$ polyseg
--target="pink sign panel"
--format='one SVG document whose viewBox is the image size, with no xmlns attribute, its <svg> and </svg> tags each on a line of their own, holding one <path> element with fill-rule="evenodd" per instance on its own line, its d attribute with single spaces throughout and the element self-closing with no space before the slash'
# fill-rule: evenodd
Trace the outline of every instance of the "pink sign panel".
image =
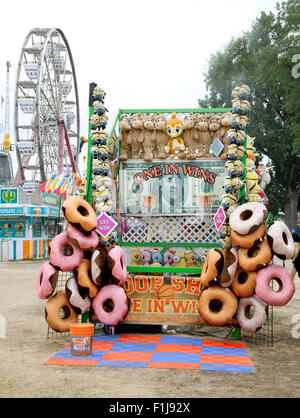
<svg viewBox="0 0 300 418">
<path fill-rule="evenodd" d="M 214 217 L 214 222 L 217 229 L 218 231 L 226 220 L 226 215 L 222 206 L 220 206 L 220 207 L 216 213 Z"/>
<path fill-rule="evenodd" d="M 98 220 L 98 224 L 96 230 L 102 237 L 106 238 L 113 230 L 118 224 L 117 222 L 108 215 L 106 213 L 102 213 L 97 219 Z"/>
</svg>

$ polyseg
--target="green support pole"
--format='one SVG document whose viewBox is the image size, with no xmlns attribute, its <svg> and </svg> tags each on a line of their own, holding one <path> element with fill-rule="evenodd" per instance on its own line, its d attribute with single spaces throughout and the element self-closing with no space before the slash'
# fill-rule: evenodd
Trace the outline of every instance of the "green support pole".
<svg viewBox="0 0 300 418">
<path fill-rule="evenodd" d="M 90 86 L 89 103 L 89 115 L 88 136 L 88 142 L 87 159 L 87 163 L 86 186 L 85 195 L 82 197 L 90 204 L 92 204 L 92 163 L 91 146 L 92 146 L 90 133 L 91 129 L 90 119 L 94 112 L 94 109 L 92 105 L 91 95 L 96 84 L 91 82 Z M 82 315 L 82 323 L 87 323 L 89 318 L 89 310 Z"/>
<path fill-rule="evenodd" d="M 234 327 L 232 333 L 232 335 L 233 339 L 238 340 L 242 339 L 241 338 L 240 331 L 240 327 Z"/>
</svg>

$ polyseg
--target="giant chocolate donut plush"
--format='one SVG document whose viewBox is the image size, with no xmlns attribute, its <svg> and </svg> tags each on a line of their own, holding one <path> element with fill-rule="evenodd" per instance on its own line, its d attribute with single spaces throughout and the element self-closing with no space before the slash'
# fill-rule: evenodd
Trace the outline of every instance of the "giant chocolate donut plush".
<svg viewBox="0 0 300 418">
<path fill-rule="evenodd" d="M 238 253 L 238 263 L 241 268 L 248 272 L 256 271 L 263 267 L 267 264 L 272 260 L 272 254 L 271 249 L 267 241 L 266 236 L 262 242 L 257 244 L 250 249 L 246 248 L 239 248 Z"/>
<path fill-rule="evenodd" d="M 73 308 L 78 314 L 82 314 L 88 310 L 90 308 L 91 302 L 90 298 L 86 295 L 84 295 L 80 293 L 80 289 L 76 280 L 75 277 L 70 277 L 66 283 L 65 287 L 65 291 L 70 303 Z"/>
<path fill-rule="evenodd" d="M 127 265 L 125 255 L 123 250 L 120 246 L 116 245 L 113 246 L 107 249 L 107 254 L 108 268 L 113 280 L 117 284 L 122 285 L 125 283 L 127 276 Z"/>
<path fill-rule="evenodd" d="M 102 286 L 108 284 L 109 280 L 108 268 L 107 259 L 107 251 L 105 247 L 101 245 L 98 245 L 95 249 L 92 256 L 91 263 L 91 268 L 92 280 L 98 285 Z"/>
<path fill-rule="evenodd" d="M 88 202 L 79 196 L 69 196 L 65 201 L 62 206 L 62 210 L 67 221 L 71 224 L 80 229 L 84 234 L 85 232 L 89 233 L 94 230 L 97 226 L 97 218 L 96 214 L 94 210 Z"/>
<path fill-rule="evenodd" d="M 212 286 L 204 290 L 200 295 L 198 308 L 200 316 L 202 317 L 204 321 L 213 326 L 222 326 L 229 321 L 230 321 L 236 312 L 238 304 L 238 301 L 235 295 L 228 288 L 224 288 L 219 286 Z"/>
<path fill-rule="evenodd" d="M 283 266 L 272 264 L 260 270 L 257 274 L 255 278 L 256 284 L 256 293 L 258 297 L 266 303 L 272 306 L 282 306 L 288 303 L 292 297 L 295 291 L 295 285 L 293 280 L 291 276 L 287 270 Z M 279 285 L 279 291 L 272 290 L 270 284 L 271 280 L 275 280 Z"/>
<path fill-rule="evenodd" d="M 49 251 L 50 263 L 56 268 L 64 272 L 70 271 L 79 266 L 82 260 L 84 255 L 83 251 L 75 246 L 69 239 L 66 233 L 63 232 L 52 239 L 49 246 Z"/>
<path fill-rule="evenodd" d="M 266 208 L 262 203 L 258 202 L 249 202 L 244 204 L 237 207 L 230 215 L 229 221 L 231 229 L 241 235 L 249 234 L 255 231 L 266 219 L 268 212 Z"/>
<path fill-rule="evenodd" d="M 294 242 L 293 237 L 289 229 L 283 222 L 279 221 L 274 221 L 276 222 L 271 223 L 268 229 L 267 234 L 267 238 L 270 246 L 274 254 L 279 258 L 283 260 L 289 259 L 293 257 L 294 253 Z"/>
<path fill-rule="evenodd" d="M 217 249 L 213 249 L 209 251 L 208 251 L 206 259 L 204 263 L 200 278 L 202 285 L 206 287 L 209 286 L 210 282 L 218 278 L 219 275 L 222 270 L 223 266 L 223 261 L 224 257 L 221 251 Z"/>
<path fill-rule="evenodd" d="M 80 266 L 73 270 L 73 272 L 79 286 L 87 291 L 88 295 L 90 298 L 94 298 L 96 295 L 98 291 L 98 286 L 92 281 L 91 272 L 91 261 L 87 259 L 83 259 L 80 265 Z"/>
<path fill-rule="evenodd" d="M 70 303 L 66 294 L 62 291 L 58 291 L 55 295 L 48 299 L 45 305 L 45 317 L 46 321 L 50 327 L 54 330 L 58 332 L 69 332 L 71 324 L 77 322 L 78 315 L 73 308 Z M 63 312 L 63 317 L 59 316 L 61 311 Z"/>
<path fill-rule="evenodd" d="M 36 288 L 39 298 L 44 299 L 48 299 L 54 292 L 57 284 L 58 278 L 58 270 L 51 265 L 49 261 L 45 261 L 47 262 L 44 262 L 39 271 L 37 276 L 36 283 Z"/>
<path fill-rule="evenodd" d="M 124 319 L 127 314 L 129 310 L 129 300 L 125 291 L 121 286 L 116 285 L 112 284 L 113 285 L 107 285 L 102 288 L 92 302 L 92 306 L 95 313 L 99 321 L 106 325 L 111 325 L 109 326 L 117 325 L 120 321 Z"/>
<path fill-rule="evenodd" d="M 219 282 L 222 287 L 228 287 L 232 284 L 237 267 L 238 262 L 238 258 L 237 251 L 235 248 L 226 248 L 221 252 L 223 252 L 223 256 L 224 260 L 223 267 L 220 275 Z"/>
</svg>

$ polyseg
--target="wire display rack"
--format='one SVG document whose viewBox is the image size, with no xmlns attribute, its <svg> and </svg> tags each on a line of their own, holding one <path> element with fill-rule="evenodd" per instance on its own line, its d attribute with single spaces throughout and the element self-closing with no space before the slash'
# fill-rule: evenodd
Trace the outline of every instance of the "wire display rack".
<svg viewBox="0 0 300 418">
<path fill-rule="evenodd" d="M 59 291 L 65 291 L 66 282 L 73 276 L 72 272 L 63 272 L 59 272 L 58 280 L 56 288 L 55 293 Z M 65 338 L 70 336 L 70 333 L 66 332 L 63 333 L 53 330 L 48 324 L 47 329 L 47 338 L 53 338 L 51 339 L 58 338 Z M 79 314 L 77 322 L 82 322 L 82 316 L 80 315 Z"/>
</svg>

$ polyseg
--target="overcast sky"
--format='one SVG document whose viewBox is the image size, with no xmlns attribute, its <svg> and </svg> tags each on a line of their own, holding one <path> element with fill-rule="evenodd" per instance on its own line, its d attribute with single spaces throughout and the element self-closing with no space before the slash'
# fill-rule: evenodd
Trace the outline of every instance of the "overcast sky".
<svg viewBox="0 0 300 418">
<path fill-rule="evenodd" d="M 276 0 L 245 0 L 241 2 L 234 0 L 186 0 L 182 1 L 174 0 L 95 0 L 84 1 L 58 0 L 33 0 L 27 1 L 7 0 L 1 4 L 1 14 L 0 37 L 1 41 L 0 68 L 0 90 L 4 91 L 6 73 L 5 64 L 7 60 L 11 61 L 11 102 L 15 101 L 13 97 L 16 69 L 23 42 L 28 32 L 35 27 L 56 27 L 63 31 L 70 45 L 75 65 L 79 91 L 81 126 L 80 134 L 87 137 L 88 127 L 88 91 L 90 82 L 95 82 L 107 92 L 105 103 L 108 110 L 109 123 L 108 128 L 112 125 L 119 108 L 178 108 L 197 107 L 197 100 L 205 96 L 205 87 L 203 73 L 210 55 L 220 50 L 234 37 L 249 29 L 253 21 L 264 11 L 275 10 Z M 14 136 L 12 131 L 10 140 L 14 141 Z"/>
</svg>

